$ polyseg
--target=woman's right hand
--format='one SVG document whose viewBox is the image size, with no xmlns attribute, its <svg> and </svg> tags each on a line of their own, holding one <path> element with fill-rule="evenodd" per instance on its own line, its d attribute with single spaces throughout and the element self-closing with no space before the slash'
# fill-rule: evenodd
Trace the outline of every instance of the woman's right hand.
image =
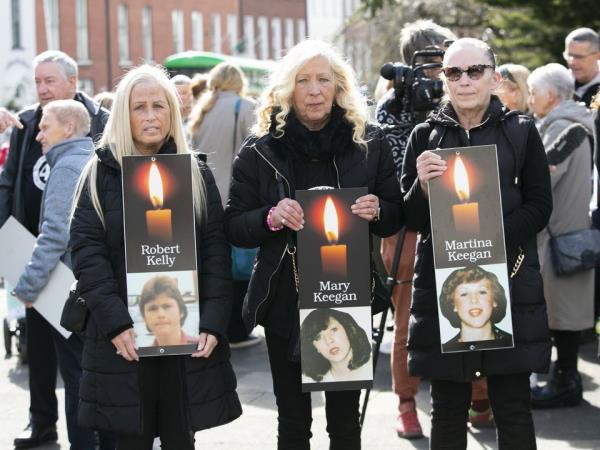
<svg viewBox="0 0 600 450">
<path fill-rule="evenodd" d="M 428 196 L 428 181 L 437 177 L 443 174 L 447 167 L 447 163 L 439 155 L 427 150 L 422 153 L 417 157 L 416 164 L 417 174 L 422 191 Z"/>
<path fill-rule="evenodd" d="M 276 206 L 271 215 L 271 222 L 274 227 L 278 228 L 282 226 L 286 226 L 294 231 L 298 231 L 303 229 L 304 221 L 304 214 L 300 205 L 297 201 L 287 198 L 283 198 Z"/>
<path fill-rule="evenodd" d="M 129 328 L 121 333 L 111 340 L 116 349 L 116 354 L 121 356 L 128 361 L 139 361 L 139 357 L 136 351 L 137 348 L 135 344 L 135 336 L 133 328 Z"/>
</svg>

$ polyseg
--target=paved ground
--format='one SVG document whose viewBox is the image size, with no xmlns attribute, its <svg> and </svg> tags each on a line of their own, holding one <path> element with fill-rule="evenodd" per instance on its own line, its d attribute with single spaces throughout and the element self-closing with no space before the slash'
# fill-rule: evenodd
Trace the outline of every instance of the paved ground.
<svg viewBox="0 0 600 450">
<path fill-rule="evenodd" d="M 276 448 L 276 411 L 264 342 L 252 348 L 235 350 L 232 357 L 238 378 L 238 390 L 244 409 L 243 416 L 231 424 L 196 434 L 197 448 L 216 450 L 267 450 Z M 580 363 L 580 369 L 584 382 L 584 403 L 580 407 L 549 411 L 536 411 L 534 415 L 539 450 L 578 449 L 600 449 L 600 366 L 595 354 L 597 347 L 595 342 L 583 345 Z M 396 405 L 395 395 L 390 391 L 390 373 L 388 356 L 382 355 L 376 375 L 375 388 L 372 392 L 363 432 L 363 449 L 428 449 L 428 438 L 410 441 L 399 439 L 393 431 Z M 12 449 L 12 440 L 27 422 L 28 397 L 27 384 L 27 366 L 21 366 L 15 356 L 0 360 L 0 412 L 3 432 L 0 436 L 0 450 Z M 312 449 L 328 449 L 322 395 L 313 393 L 314 415 Z M 475 431 L 469 433 L 469 449 L 496 449 L 494 430 Z M 424 381 L 418 397 L 419 417 L 427 435 L 429 435 L 429 406 L 428 385 Z M 65 424 L 61 411 L 59 444 L 39 447 L 43 450 L 68 449 Z M 4 293 L 0 291 L 0 317 L 4 317 Z M 63 406 L 63 389 L 61 384 L 58 393 Z"/>
</svg>

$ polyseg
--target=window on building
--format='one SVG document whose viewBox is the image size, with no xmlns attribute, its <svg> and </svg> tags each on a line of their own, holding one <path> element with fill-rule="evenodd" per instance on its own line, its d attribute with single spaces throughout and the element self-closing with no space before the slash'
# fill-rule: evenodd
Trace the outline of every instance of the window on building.
<svg viewBox="0 0 600 450">
<path fill-rule="evenodd" d="M 254 21 L 253 16 L 244 16 L 244 30 L 245 52 L 246 56 L 252 58 L 256 58 L 255 45 L 255 38 Z"/>
<path fill-rule="evenodd" d="M 217 53 L 221 53 L 222 49 L 221 31 L 221 25 L 220 14 L 216 13 L 212 15 L 212 31 L 213 51 Z"/>
<path fill-rule="evenodd" d="M 174 52 L 180 52 L 184 51 L 185 44 L 184 39 L 184 18 L 182 10 L 173 10 L 171 16 L 172 14 L 172 26 L 173 44 L 173 48 Z"/>
<path fill-rule="evenodd" d="M 193 50 L 200 51 L 204 50 L 204 41 L 203 20 L 203 16 L 201 12 L 195 11 L 191 13 L 192 31 L 192 46 Z"/>
<path fill-rule="evenodd" d="M 95 94 L 94 89 L 94 84 L 92 79 L 79 78 L 78 81 L 78 90 L 81 91 L 85 92 L 87 95 L 92 96 Z"/>
<path fill-rule="evenodd" d="M 146 5 L 142 10 L 142 33 L 143 55 L 144 61 L 149 62 L 153 62 L 153 31 L 152 12 L 152 8 Z"/>
<path fill-rule="evenodd" d="M 231 54 L 239 53 L 238 42 L 238 29 L 237 16 L 234 14 L 227 14 L 227 32 L 229 44 L 229 49 Z"/>
<path fill-rule="evenodd" d="M 285 18 L 285 22 L 284 45 L 286 50 L 291 48 L 294 44 L 294 28 L 293 19 L 289 18 Z"/>
<path fill-rule="evenodd" d="M 76 0 L 76 32 L 77 36 L 76 40 L 77 50 L 77 58 L 79 63 L 84 63 L 89 62 L 88 24 L 87 0 Z"/>
<path fill-rule="evenodd" d="M 269 44 L 268 19 L 262 16 L 258 18 L 257 22 L 259 37 L 259 59 L 269 59 Z"/>
<path fill-rule="evenodd" d="M 297 41 L 299 42 L 305 39 L 306 39 L 306 24 L 304 19 L 298 19 L 297 22 L 297 28 L 296 26 L 297 34 Z"/>
<path fill-rule="evenodd" d="M 48 50 L 60 50 L 59 18 L 59 7 L 58 0 L 44 0 L 44 9 L 46 32 L 46 41 Z"/>
<path fill-rule="evenodd" d="M 12 49 L 22 49 L 21 34 L 21 29 L 20 6 L 20 0 L 11 0 L 11 9 L 12 41 Z"/>
<path fill-rule="evenodd" d="M 119 58 L 119 63 L 122 65 L 127 65 L 131 64 L 130 58 L 129 39 L 128 6 L 124 4 L 120 4 L 118 8 L 118 36 Z"/>
<path fill-rule="evenodd" d="M 281 44 L 282 40 L 281 25 L 281 19 L 276 17 L 271 19 L 272 41 L 272 53 L 274 59 L 280 59 L 282 55 L 282 48 Z"/>
</svg>

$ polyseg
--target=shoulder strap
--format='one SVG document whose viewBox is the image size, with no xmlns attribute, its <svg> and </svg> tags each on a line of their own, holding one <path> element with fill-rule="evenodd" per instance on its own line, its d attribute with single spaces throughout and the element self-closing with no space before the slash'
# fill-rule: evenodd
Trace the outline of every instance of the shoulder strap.
<svg viewBox="0 0 600 450">
<path fill-rule="evenodd" d="M 565 161 L 586 139 L 590 139 L 590 134 L 584 126 L 578 123 L 573 123 L 561 132 L 559 136 L 552 142 L 546 153 L 549 165 L 557 165 Z"/>
<path fill-rule="evenodd" d="M 528 137 L 528 133 L 523 133 L 519 126 L 521 123 L 519 115 L 514 115 L 505 120 L 501 120 L 501 129 L 512 148 L 515 159 L 515 175 L 514 184 L 519 185 L 521 184 L 521 179 L 520 175 L 522 171 L 525 161 L 527 147 L 526 144 Z"/>
<path fill-rule="evenodd" d="M 438 148 L 441 143 L 444 136 L 446 132 L 446 128 L 440 124 L 435 124 L 429 135 L 428 148 L 432 150 Z"/>
</svg>

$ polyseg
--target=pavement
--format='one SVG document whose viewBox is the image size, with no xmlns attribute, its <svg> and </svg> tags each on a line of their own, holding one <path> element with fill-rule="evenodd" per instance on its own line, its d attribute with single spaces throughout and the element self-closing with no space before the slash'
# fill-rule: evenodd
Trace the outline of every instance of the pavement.
<svg viewBox="0 0 600 450">
<path fill-rule="evenodd" d="M 276 437 L 277 417 L 266 348 L 264 341 L 254 347 L 232 350 L 232 362 L 238 378 L 238 391 L 244 411 L 239 419 L 227 425 L 196 434 L 196 448 L 216 450 L 261 450 L 276 449 Z M 596 341 L 582 345 L 579 366 L 584 385 L 584 402 L 577 407 L 554 410 L 534 411 L 538 450 L 588 449 L 600 449 L 600 368 Z M 362 448 L 371 450 L 402 449 L 428 449 L 430 432 L 428 383 L 423 381 L 417 398 L 418 414 L 425 433 L 425 438 L 410 441 L 398 438 L 394 430 L 396 416 L 397 398 L 390 388 L 391 382 L 389 356 L 382 354 L 375 375 L 374 388 L 371 394 L 362 435 Z M 19 364 L 17 355 L 0 360 L 0 415 L 3 431 L 0 435 L 0 450 L 11 450 L 14 437 L 26 426 L 29 405 L 28 384 L 28 366 Z M 311 447 L 315 449 L 328 449 L 323 397 L 322 393 L 312 393 L 313 419 Z M 476 430 L 470 428 L 468 435 L 468 449 L 481 450 L 497 448 L 494 429 Z M 59 421 L 59 442 L 55 444 L 37 447 L 41 450 L 64 450 L 69 448 L 62 408 Z M 57 390 L 60 408 L 64 407 L 64 390 L 60 379 Z M 4 292 L 0 290 L 0 318 L 5 316 Z M 389 331 L 384 337 L 384 341 L 392 339 Z M 160 448 L 157 442 L 155 448 Z"/>
</svg>

